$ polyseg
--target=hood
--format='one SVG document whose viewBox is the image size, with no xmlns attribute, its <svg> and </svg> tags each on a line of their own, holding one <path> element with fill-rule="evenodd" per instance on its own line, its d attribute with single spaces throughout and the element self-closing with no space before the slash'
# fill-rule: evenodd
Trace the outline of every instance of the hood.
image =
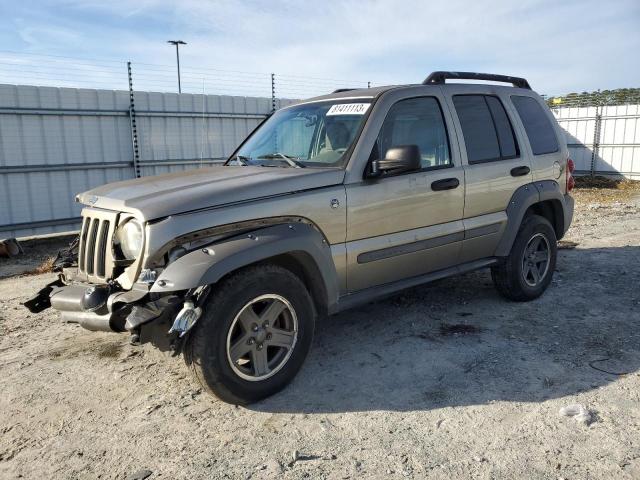
<svg viewBox="0 0 640 480">
<path fill-rule="evenodd" d="M 77 201 L 93 207 L 133 213 L 145 220 L 151 220 L 170 215 L 228 204 L 258 199 L 340 184 L 344 178 L 344 170 L 337 168 L 290 168 L 247 166 L 215 166 L 181 172 L 129 180 L 107 184 L 77 195 Z"/>
</svg>

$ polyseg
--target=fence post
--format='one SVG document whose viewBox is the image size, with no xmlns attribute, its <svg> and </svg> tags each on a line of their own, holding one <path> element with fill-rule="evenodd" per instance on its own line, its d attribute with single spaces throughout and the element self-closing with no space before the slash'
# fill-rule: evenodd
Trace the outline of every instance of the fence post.
<svg viewBox="0 0 640 480">
<path fill-rule="evenodd" d="M 601 115 L 600 105 L 596 106 L 596 111 L 594 129 L 594 137 L 592 146 L 592 150 L 590 172 L 591 177 L 595 176 L 596 165 L 598 156 L 601 136 L 602 114 Z"/>
<path fill-rule="evenodd" d="M 127 63 L 129 91 L 129 98 L 130 102 L 129 107 L 129 114 L 131 135 L 132 141 L 133 161 L 134 173 L 136 178 L 141 178 L 141 172 L 139 162 L 140 157 L 139 154 L 138 138 L 136 120 L 133 85 L 132 80 L 132 74 L 131 63 L 129 60 Z"/>
<path fill-rule="evenodd" d="M 276 109 L 276 105 L 275 84 L 275 74 L 271 72 L 271 90 L 272 110 L 273 113 Z"/>
</svg>

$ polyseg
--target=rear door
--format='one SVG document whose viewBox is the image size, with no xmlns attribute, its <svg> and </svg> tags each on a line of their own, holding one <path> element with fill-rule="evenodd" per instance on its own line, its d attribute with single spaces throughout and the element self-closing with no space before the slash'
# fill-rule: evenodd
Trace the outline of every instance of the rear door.
<svg viewBox="0 0 640 480">
<path fill-rule="evenodd" d="M 542 99 L 529 91 L 531 96 L 522 94 L 511 95 L 511 101 L 517 113 L 514 118 L 516 124 L 520 121 L 524 133 L 528 140 L 524 146 L 532 159 L 533 167 L 533 180 L 560 180 L 567 157 L 567 153 L 560 146 L 565 140 L 553 115 Z"/>
<path fill-rule="evenodd" d="M 368 179 L 346 185 L 347 199 L 347 288 L 352 292 L 452 266 L 458 262 L 464 231 L 462 220 L 464 197 L 464 174 L 457 151 L 452 149 L 448 132 L 453 129 L 448 118 L 444 115 L 443 100 L 439 89 L 432 88 L 433 95 L 402 98 L 392 104 L 382 116 L 385 120 L 377 131 L 377 136 L 369 154 L 369 161 L 383 157 L 389 148 L 402 145 L 417 145 L 420 150 L 422 165 L 421 170 L 382 178 Z"/>
<path fill-rule="evenodd" d="M 461 85 L 447 87 L 449 104 L 455 117 L 454 121 L 458 130 L 462 154 L 466 164 L 464 168 L 466 185 L 464 215 L 465 236 L 461 256 L 461 263 L 492 256 L 506 226 L 506 209 L 513 193 L 521 186 L 532 182 L 531 164 L 528 152 L 521 149 L 522 142 L 513 126 L 511 106 L 507 98 L 503 93 L 505 86 L 474 91 L 472 86 Z"/>
</svg>

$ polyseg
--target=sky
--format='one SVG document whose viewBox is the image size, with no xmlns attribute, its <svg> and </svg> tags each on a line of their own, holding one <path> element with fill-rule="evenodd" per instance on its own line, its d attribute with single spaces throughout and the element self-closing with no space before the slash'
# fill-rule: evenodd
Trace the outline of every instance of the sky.
<svg viewBox="0 0 640 480">
<path fill-rule="evenodd" d="M 23 72 L 41 80 L 45 62 L 33 54 L 69 57 L 104 62 L 105 72 L 130 59 L 142 78 L 158 86 L 174 82 L 175 51 L 165 41 L 178 38 L 189 43 L 181 49 L 181 64 L 187 73 L 206 70 L 221 83 L 210 82 L 209 89 L 234 82 L 249 85 L 259 77 L 261 89 L 269 72 L 279 73 L 292 91 L 304 92 L 305 78 L 324 79 L 338 79 L 360 84 L 419 83 L 433 70 L 460 70 L 507 74 L 526 77 L 537 92 L 551 94 L 640 86 L 640 0 L 582 1 L 516 0 L 474 1 L 335 1 L 297 2 L 291 1 L 119 0 L 0 0 L 0 81 L 5 83 L 20 70 L 10 63 L 24 61 Z M 259 73 L 265 76 L 252 77 L 248 74 L 227 75 L 221 71 Z M 160 67 L 140 67 L 141 63 L 167 66 L 165 71 Z M 105 73 L 103 82 L 108 85 L 110 77 Z M 197 83 L 196 77 L 184 81 Z"/>
</svg>

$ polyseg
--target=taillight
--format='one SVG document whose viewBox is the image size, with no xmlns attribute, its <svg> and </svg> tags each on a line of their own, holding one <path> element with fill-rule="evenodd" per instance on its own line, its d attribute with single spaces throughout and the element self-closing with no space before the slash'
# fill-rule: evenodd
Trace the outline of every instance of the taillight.
<svg viewBox="0 0 640 480">
<path fill-rule="evenodd" d="M 574 161 L 568 157 L 565 172 L 566 170 L 566 191 L 569 192 L 573 189 L 575 185 L 575 181 L 572 175 L 575 169 Z"/>
</svg>

